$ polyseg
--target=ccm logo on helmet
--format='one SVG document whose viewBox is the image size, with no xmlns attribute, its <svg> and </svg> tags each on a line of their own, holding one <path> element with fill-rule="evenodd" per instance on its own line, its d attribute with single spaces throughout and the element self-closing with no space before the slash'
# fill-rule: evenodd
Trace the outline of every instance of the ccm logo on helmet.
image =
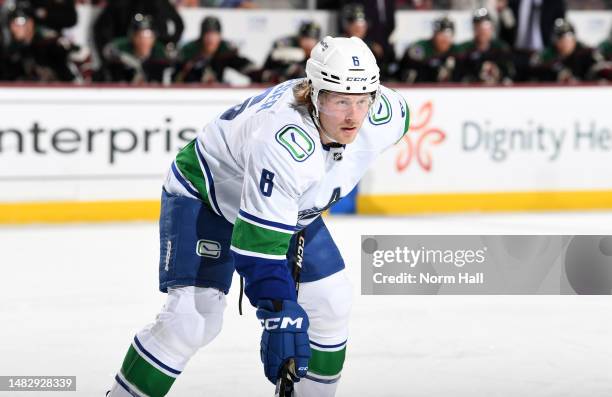
<svg viewBox="0 0 612 397">
<path fill-rule="evenodd" d="M 288 317 L 281 318 L 271 318 L 260 321 L 263 327 L 267 330 L 272 330 L 280 328 L 280 329 L 284 329 L 291 325 L 298 329 L 302 327 L 303 318 L 292 319 Z"/>
<path fill-rule="evenodd" d="M 358 82 L 363 81 L 367 81 L 367 78 L 357 77 L 347 77 L 346 81 L 354 81 Z"/>
</svg>

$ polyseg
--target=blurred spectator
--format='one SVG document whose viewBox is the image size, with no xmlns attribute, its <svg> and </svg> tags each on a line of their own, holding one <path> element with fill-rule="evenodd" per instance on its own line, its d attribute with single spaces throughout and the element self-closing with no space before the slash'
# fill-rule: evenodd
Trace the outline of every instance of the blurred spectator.
<svg viewBox="0 0 612 397">
<path fill-rule="evenodd" d="M 499 37 L 513 48 L 513 63 L 515 67 L 515 81 L 528 81 L 532 79 L 531 72 L 531 61 L 533 54 L 539 52 L 544 48 L 550 46 L 555 20 L 559 18 L 564 18 L 566 10 L 565 0 L 498 0 L 498 9 Z"/>
<path fill-rule="evenodd" d="M 49 29 L 61 34 L 62 29 L 71 27 L 76 25 L 77 21 L 77 14 L 74 0 L 56 0 L 52 1 L 44 0 L 14 0 L 5 2 L 6 6 L 10 9 L 29 9 L 37 27 Z"/>
<path fill-rule="evenodd" d="M 612 28 L 608 39 L 599 44 L 597 49 L 603 60 L 597 64 L 594 68 L 593 72 L 595 79 L 599 80 L 603 80 L 612 81 Z"/>
<path fill-rule="evenodd" d="M 395 72 L 395 53 L 392 46 L 386 41 L 386 44 L 376 40 L 369 34 L 371 23 L 366 19 L 370 16 L 366 14 L 364 6 L 358 3 L 350 3 L 343 6 L 340 12 L 342 36 L 349 37 L 355 36 L 361 38 L 368 46 L 372 51 L 377 61 L 381 74 L 381 79 L 386 79 L 391 74 Z M 379 36 L 383 37 L 385 33 L 380 33 Z M 387 36 L 384 40 L 388 40 Z"/>
<path fill-rule="evenodd" d="M 306 61 L 309 57 L 312 49 L 317 43 L 321 36 L 321 28 L 317 23 L 310 21 L 301 23 L 297 35 L 282 38 L 275 41 L 262 69 L 261 81 L 268 82 L 277 83 L 291 79 L 305 76 Z"/>
<path fill-rule="evenodd" d="M 107 0 L 107 4 L 94 23 L 93 31 L 96 50 L 100 55 L 106 45 L 114 39 L 126 36 L 131 22 L 136 14 L 149 15 L 153 18 L 156 41 L 167 47 L 168 52 L 172 52 L 181 37 L 184 27 L 182 20 L 174 6 L 169 0 Z"/>
<path fill-rule="evenodd" d="M 507 3 L 507 0 L 451 0 L 451 9 L 476 10 L 482 8 L 486 9 L 489 15 L 495 29 L 497 29 L 498 25 L 498 14 L 497 10 L 501 3 Z"/>
<path fill-rule="evenodd" d="M 447 16 L 434 21 L 432 38 L 419 41 L 409 47 L 406 51 L 400 63 L 399 74 L 399 79 L 404 82 L 412 83 L 417 82 L 447 82 L 452 80 L 456 64 L 455 57 L 455 53 L 458 48 L 453 42 L 454 38 L 454 24 Z"/>
<path fill-rule="evenodd" d="M 577 41 L 574 28 L 571 23 L 564 19 L 560 18 L 555 21 L 553 36 L 553 43 L 552 45 L 533 57 L 532 63 L 533 69 L 533 76 L 540 81 L 576 82 L 577 81 L 594 80 L 594 66 L 603 59 L 599 53 L 593 49 Z"/>
<path fill-rule="evenodd" d="M 42 82 L 61 81 L 74 81 L 76 70 L 72 68 L 69 59 L 70 52 L 74 49 L 71 43 L 56 32 L 48 29 L 37 28 L 33 9 L 19 5 L 9 12 L 7 19 L 9 31 L 9 41 L 5 47 L 1 63 L 1 77 L 6 80 L 13 81 L 38 81 Z"/>
<path fill-rule="evenodd" d="M 366 19 L 365 11 L 363 5 L 355 3 L 350 3 L 344 6 L 343 6 L 339 13 L 341 33 L 343 36 L 350 37 L 355 36 L 365 40 L 368 29 L 368 23 Z"/>
<path fill-rule="evenodd" d="M 608 39 L 604 40 L 603 42 L 599 44 L 598 49 L 605 59 L 607 61 L 612 61 L 612 28 L 611 30 Z"/>
<path fill-rule="evenodd" d="M 171 83 L 171 77 L 170 62 L 165 53 L 164 46 L 158 42 L 153 20 L 151 16 L 144 16 L 140 14 L 136 14 L 126 37 L 118 38 L 107 44 L 103 52 L 110 78 L 114 82 L 127 82 L 135 84 L 146 82 L 160 82 Z"/>
<path fill-rule="evenodd" d="M 564 18 L 566 10 L 565 0 L 501 0 L 498 10 L 500 14 L 500 38 L 516 49 L 521 50 L 540 51 L 544 48 L 550 46 L 555 20 L 559 18 Z"/>
<path fill-rule="evenodd" d="M 505 82 L 510 82 L 514 74 L 512 65 L 510 48 L 506 43 L 494 38 L 494 28 L 491 16 L 485 8 L 480 8 L 475 11 L 472 20 L 473 24 L 474 38 L 460 45 L 457 51 L 457 59 L 456 80 L 466 82 L 482 82 L 491 84 Z"/>
<path fill-rule="evenodd" d="M 183 7 L 200 7 L 233 8 L 257 8 L 257 5 L 253 1 L 247 0 L 178 0 L 176 4 Z"/>
<path fill-rule="evenodd" d="M 366 39 L 371 43 L 370 47 L 374 50 L 378 51 L 377 59 L 383 61 L 383 66 L 387 66 L 395 61 L 395 51 L 393 47 L 389 42 L 389 38 L 395 29 L 395 13 L 396 9 L 395 0 L 343 0 L 342 4 L 362 4 L 368 26 L 367 28 Z"/>
<path fill-rule="evenodd" d="M 258 80 L 260 72 L 250 60 L 240 55 L 236 47 L 227 41 L 223 40 L 221 34 L 221 25 L 219 19 L 213 16 L 207 16 L 201 23 L 200 37 L 188 43 L 180 49 L 179 56 L 180 68 L 175 78 L 175 82 L 200 82 L 204 83 L 223 82 L 225 68 L 230 68 L 253 79 Z"/>
</svg>

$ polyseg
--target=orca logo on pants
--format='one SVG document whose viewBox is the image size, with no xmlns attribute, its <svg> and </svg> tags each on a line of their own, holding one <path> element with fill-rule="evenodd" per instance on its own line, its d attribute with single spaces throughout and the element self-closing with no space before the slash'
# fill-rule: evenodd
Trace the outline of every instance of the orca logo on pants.
<svg viewBox="0 0 612 397">
<path fill-rule="evenodd" d="M 196 255 L 204 257 L 213 258 L 215 259 L 220 257 L 221 253 L 221 245 L 218 241 L 206 240 L 202 239 L 197 241 L 196 246 Z"/>
</svg>

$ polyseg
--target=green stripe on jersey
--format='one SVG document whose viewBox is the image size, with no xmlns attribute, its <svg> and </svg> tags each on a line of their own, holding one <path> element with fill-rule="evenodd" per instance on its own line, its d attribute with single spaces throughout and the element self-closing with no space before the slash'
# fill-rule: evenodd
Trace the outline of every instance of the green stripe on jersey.
<svg viewBox="0 0 612 397">
<path fill-rule="evenodd" d="M 408 132 L 410 124 L 410 111 L 405 99 L 402 98 L 404 102 L 406 115 L 405 121 L 404 132 L 403 136 L 404 135 Z"/>
<path fill-rule="evenodd" d="M 121 373 L 126 380 L 148 396 L 153 397 L 162 397 L 166 395 L 176 378 L 167 375 L 156 368 L 148 362 L 135 350 L 133 346 L 130 346 L 121 368 Z"/>
<path fill-rule="evenodd" d="M 194 138 L 190 143 L 180 150 L 176 157 L 176 164 L 181 173 L 197 190 L 200 194 L 204 202 L 209 203 L 204 174 L 198 160 L 198 156 L 196 150 L 196 141 Z"/>
<path fill-rule="evenodd" d="M 345 359 L 346 347 L 343 348 L 337 351 L 321 351 L 311 347 L 311 357 L 309 361 L 308 370 L 313 373 L 324 376 L 334 376 L 340 374 Z"/>
<path fill-rule="evenodd" d="M 276 255 L 286 255 L 292 234 L 285 233 L 272 230 L 257 226 L 237 217 L 234 225 L 231 245 L 239 249 L 263 254 Z"/>
<path fill-rule="evenodd" d="M 409 129 L 410 123 L 410 111 L 406 102 L 402 96 L 403 106 L 405 110 L 405 119 L 404 130 L 402 136 L 395 142 L 398 143 L 405 136 Z"/>
</svg>

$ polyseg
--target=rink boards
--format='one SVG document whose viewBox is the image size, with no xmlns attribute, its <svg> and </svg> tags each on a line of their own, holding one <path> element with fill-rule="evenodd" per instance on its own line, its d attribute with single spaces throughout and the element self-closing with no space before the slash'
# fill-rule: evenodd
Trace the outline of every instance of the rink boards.
<svg viewBox="0 0 612 397">
<path fill-rule="evenodd" d="M 612 101 L 612 86 L 573 86 L 569 87 L 414 88 L 396 87 L 406 98 L 411 112 L 411 126 L 405 138 L 383 155 L 361 182 L 357 199 L 358 212 L 366 214 L 399 214 L 478 211 L 508 211 L 612 208 L 612 117 L 609 106 Z M 0 123 L 0 223 L 154 219 L 158 216 L 160 187 L 176 152 L 194 137 L 204 124 L 221 112 L 260 92 L 262 88 L 234 89 L 159 88 L 5 87 L 0 91 L 0 107 L 3 116 Z"/>
</svg>

